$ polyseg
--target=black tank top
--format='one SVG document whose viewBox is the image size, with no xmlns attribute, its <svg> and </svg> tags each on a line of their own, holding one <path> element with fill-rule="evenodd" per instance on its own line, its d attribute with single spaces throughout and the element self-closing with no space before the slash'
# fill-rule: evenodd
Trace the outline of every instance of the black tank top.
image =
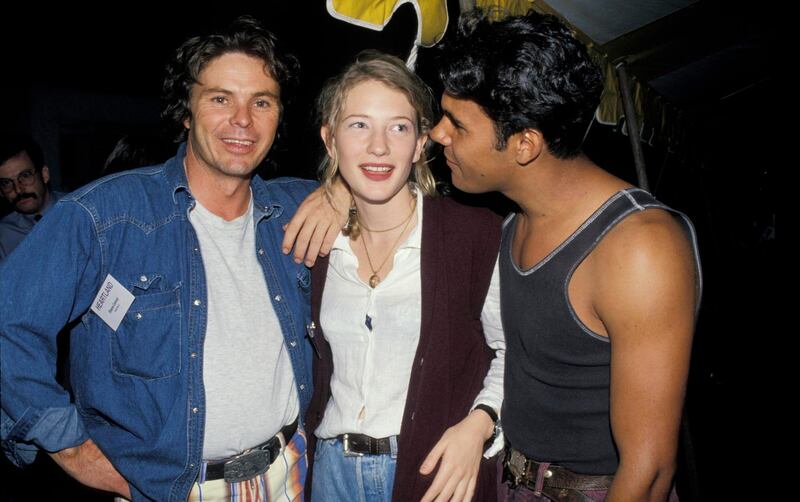
<svg viewBox="0 0 800 502">
<path fill-rule="evenodd" d="M 533 268 L 522 272 L 512 260 L 511 245 L 514 237 L 515 214 L 505 220 L 500 251 L 501 311 L 507 345 L 505 371 L 505 395 L 502 417 L 505 434 L 510 444 L 530 458 L 555 463 L 582 474 L 614 474 L 618 466 L 618 457 L 612 437 L 609 417 L 610 347 L 608 338 L 594 333 L 579 321 L 569 302 L 567 287 L 574 271 L 608 231 L 628 215 L 649 208 L 659 208 L 672 212 L 683 225 L 693 245 L 699 278 L 699 265 L 694 231 L 687 217 L 663 205 L 646 192 L 638 189 L 628 189 L 617 193 L 607 201 L 566 240 Z"/>
</svg>

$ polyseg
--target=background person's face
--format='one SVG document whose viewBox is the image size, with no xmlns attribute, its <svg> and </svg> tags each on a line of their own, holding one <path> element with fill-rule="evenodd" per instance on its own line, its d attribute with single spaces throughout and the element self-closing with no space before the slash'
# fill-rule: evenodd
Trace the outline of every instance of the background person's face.
<svg viewBox="0 0 800 502">
<path fill-rule="evenodd" d="M 2 191 L 2 195 L 13 207 L 15 211 L 25 214 L 34 214 L 40 212 L 47 200 L 47 189 L 46 184 L 49 180 L 49 172 L 47 167 L 43 166 L 41 170 L 37 170 L 27 153 L 23 151 L 0 165 L 0 177 L 13 180 L 12 188 L 8 191 Z M 32 183 L 28 185 L 22 184 L 17 180 L 19 174 L 30 170 L 34 171 Z"/>
</svg>

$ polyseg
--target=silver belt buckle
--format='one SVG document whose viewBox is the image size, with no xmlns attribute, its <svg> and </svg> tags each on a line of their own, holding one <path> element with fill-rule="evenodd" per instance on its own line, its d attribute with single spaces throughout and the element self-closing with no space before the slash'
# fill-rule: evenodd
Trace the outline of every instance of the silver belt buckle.
<svg viewBox="0 0 800 502">
<path fill-rule="evenodd" d="M 349 434 L 345 433 L 342 438 L 343 449 L 345 457 L 362 457 L 364 454 L 360 453 L 350 451 L 351 446 L 350 441 Z"/>
<path fill-rule="evenodd" d="M 224 480 L 228 483 L 238 483 L 252 478 L 265 472 L 269 467 L 271 463 L 270 452 L 265 449 L 256 449 L 239 455 L 224 463 Z"/>
<path fill-rule="evenodd" d="M 510 473 L 514 476 L 515 485 L 519 485 L 523 479 L 524 475 L 525 475 L 527 459 L 522 453 L 512 448 L 507 462 L 508 464 Z"/>
</svg>

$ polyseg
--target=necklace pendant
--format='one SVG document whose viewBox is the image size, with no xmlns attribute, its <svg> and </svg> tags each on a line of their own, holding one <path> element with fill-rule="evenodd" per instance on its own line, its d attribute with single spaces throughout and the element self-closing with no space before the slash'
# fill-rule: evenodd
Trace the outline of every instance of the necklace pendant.
<svg viewBox="0 0 800 502">
<path fill-rule="evenodd" d="M 380 283 L 380 279 L 377 274 L 372 274 L 369 280 L 369 286 L 374 289 Z"/>
</svg>

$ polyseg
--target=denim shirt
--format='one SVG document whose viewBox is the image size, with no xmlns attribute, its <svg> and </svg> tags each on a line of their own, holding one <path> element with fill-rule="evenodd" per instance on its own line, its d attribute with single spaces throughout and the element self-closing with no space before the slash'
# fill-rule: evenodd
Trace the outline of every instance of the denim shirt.
<svg viewBox="0 0 800 502">
<path fill-rule="evenodd" d="M 129 483 L 134 500 L 185 501 L 201 467 L 205 417 L 205 400 L 202 367 L 207 314 L 205 273 L 197 237 L 187 215 L 194 205 L 183 168 L 184 144 L 174 158 L 161 165 L 115 174 L 101 179 L 62 198 L 8 259 L 0 265 L 0 369 L 3 449 L 17 465 L 32 461 L 36 447 L 52 452 L 78 445 L 91 437 Z M 257 255 L 292 363 L 303 417 L 311 396 L 311 347 L 305 331 L 310 318 L 310 271 L 281 253 L 282 229 L 316 183 L 287 177 L 266 182 L 257 176 L 252 181 Z M 115 332 L 89 308 L 108 273 L 136 297 Z M 71 395 L 55 382 L 56 335 L 67 323 L 73 323 L 70 335 L 70 369 Z"/>
</svg>

